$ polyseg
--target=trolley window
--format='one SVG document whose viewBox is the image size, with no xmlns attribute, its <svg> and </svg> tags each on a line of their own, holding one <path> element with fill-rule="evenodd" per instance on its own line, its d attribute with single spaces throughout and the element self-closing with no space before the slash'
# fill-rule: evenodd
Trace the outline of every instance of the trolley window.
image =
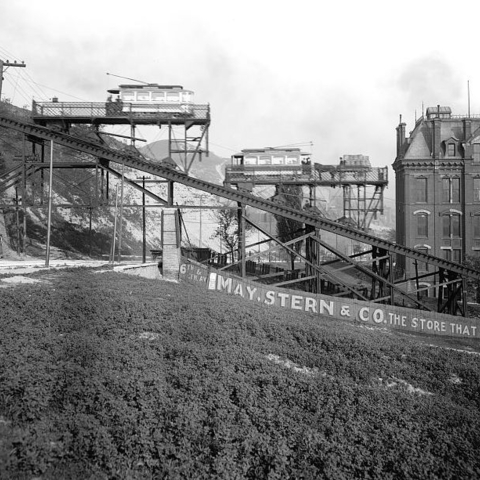
<svg viewBox="0 0 480 480">
<path fill-rule="evenodd" d="M 286 159 L 286 163 L 290 165 L 298 164 L 299 162 L 297 157 L 288 156 Z"/>
<path fill-rule="evenodd" d="M 137 100 L 140 101 L 149 101 L 150 99 L 150 92 L 140 91 L 142 92 L 137 92 Z"/>
<path fill-rule="evenodd" d="M 255 156 L 249 156 L 244 158 L 244 164 L 247 165 L 252 165 L 257 163 L 257 157 Z"/>
<path fill-rule="evenodd" d="M 261 165 L 266 165 L 271 164 L 271 157 L 268 155 L 262 155 L 259 157 L 258 164 Z"/>
<path fill-rule="evenodd" d="M 285 157 L 283 156 L 273 156 L 272 159 L 272 164 L 279 165 L 284 164 L 285 162 Z"/>
<path fill-rule="evenodd" d="M 180 99 L 179 96 L 178 92 L 167 92 L 167 102 L 179 102 Z"/>
<path fill-rule="evenodd" d="M 125 101 L 134 101 L 135 97 L 134 92 L 122 92 L 122 99 Z"/>
<path fill-rule="evenodd" d="M 152 100 L 155 101 L 161 101 L 159 102 L 165 101 L 165 92 L 152 92 Z"/>
</svg>

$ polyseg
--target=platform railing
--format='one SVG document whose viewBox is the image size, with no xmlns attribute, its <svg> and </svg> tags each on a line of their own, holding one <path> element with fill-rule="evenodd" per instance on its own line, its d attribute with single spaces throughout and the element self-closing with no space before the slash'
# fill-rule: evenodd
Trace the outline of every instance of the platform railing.
<svg viewBox="0 0 480 480">
<path fill-rule="evenodd" d="M 43 119 L 73 117 L 85 117 L 89 118 L 108 117 L 114 117 L 143 118 L 147 116 L 171 117 L 170 116 L 204 120 L 209 118 L 210 113 L 209 104 L 136 104 L 112 101 L 108 102 L 40 102 L 32 101 L 32 114 L 34 119 Z"/>
<path fill-rule="evenodd" d="M 316 183 L 331 184 L 363 183 L 388 184 L 388 167 L 372 167 L 367 170 L 347 170 L 343 167 L 336 166 L 332 166 L 328 169 L 318 163 L 318 168 L 310 168 L 310 166 L 300 166 L 257 165 L 253 166 L 237 165 L 227 166 L 225 169 L 225 182 L 228 184 L 234 184 L 237 182 L 246 182 L 250 181 L 259 183 L 263 180 L 287 181 L 305 182 L 312 181 Z"/>
</svg>

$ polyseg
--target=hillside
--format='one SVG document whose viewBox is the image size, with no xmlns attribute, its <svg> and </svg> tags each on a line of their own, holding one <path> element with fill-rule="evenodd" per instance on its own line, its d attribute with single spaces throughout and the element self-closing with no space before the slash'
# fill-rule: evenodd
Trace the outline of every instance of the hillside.
<svg viewBox="0 0 480 480">
<path fill-rule="evenodd" d="M 202 161 L 199 161 L 199 157 L 197 156 L 190 171 L 190 175 L 213 183 L 222 184 L 224 177 L 224 167 L 229 163 L 230 159 L 220 157 L 211 151 L 208 157 L 204 154 L 202 156 Z M 168 156 L 168 140 L 161 140 L 159 141 L 153 142 L 139 149 L 142 153 L 151 158 L 158 160 L 160 160 Z M 179 161 L 179 159 L 174 157 L 174 160 Z"/>
<path fill-rule="evenodd" d="M 75 269 L 40 272 L 30 275 L 31 284 L 3 283 L 0 347 L 0 478 L 84 479 L 145 478 L 328 479 L 351 478 L 389 479 L 402 478 L 477 479 L 480 475 L 479 345 L 463 340 L 463 346 L 444 338 L 442 347 L 430 337 L 415 337 L 299 312 L 247 303 L 238 298 L 206 291 L 197 284 L 177 284 L 94 270 Z"/>
</svg>

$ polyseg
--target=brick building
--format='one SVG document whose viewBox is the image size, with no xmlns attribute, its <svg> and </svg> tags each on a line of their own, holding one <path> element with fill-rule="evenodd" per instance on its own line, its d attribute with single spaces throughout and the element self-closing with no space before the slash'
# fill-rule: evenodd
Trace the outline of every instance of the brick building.
<svg viewBox="0 0 480 480">
<path fill-rule="evenodd" d="M 413 131 L 406 138 L 406 124 L 400 120 L 397 130 L 397 154 L 393 166 L 396 176 L 396 237 L 397 243 L 420 250 L 432 255 L 459 263 L 463 262 L 466 256 L 480 255 L 480 116 L 453 116 L 450 107 L 437 106 L 428 108 L 425 115 L 416 121 Z M 399 257 L 396 265 L 406 273 L 406 278 L 411 278 L 416 272 L 420 275 L 428 272 L 428 265 L 415 265 Z M 420 284 L 429 285 L 428 276 Z"/>
</svg>

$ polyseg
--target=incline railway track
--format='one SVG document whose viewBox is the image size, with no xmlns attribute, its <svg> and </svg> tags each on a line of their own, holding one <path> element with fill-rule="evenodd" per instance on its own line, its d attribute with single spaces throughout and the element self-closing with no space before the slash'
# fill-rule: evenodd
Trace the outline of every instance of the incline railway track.
<svg viewBox="0 0 480 480">
<path fill-rule="evenodd" d="M 466 277 L 480 281 L 480 272 L 460 264 L 455 263 L 376 237 L 365 232 L 310 213 L 303 210 L 298 210 L 264 199 L 243 191 L 215 184 L 195 178 L 166 166 L 148 160 L 139 156 L 113 150 L 104 145 L 78 138 L 56 130 L 0 115 L 0 126 L 43 140 L 49 141 L 93 156 L 103 161 L 111 161 L 153 175 L 158 176 L 172 182 L 177 182 L 186 186 L 270 213 L 292 219 L 324 231 L 329 232 L 369 245 L 388 256 L 401 255 L 417 261 L 427 263 L 441 272 L 439 276 L 443 278 L 443 272 L 447 272 L 446 278 L 455 278 L 446 283 L 461 282 Z"/>
</svg>

